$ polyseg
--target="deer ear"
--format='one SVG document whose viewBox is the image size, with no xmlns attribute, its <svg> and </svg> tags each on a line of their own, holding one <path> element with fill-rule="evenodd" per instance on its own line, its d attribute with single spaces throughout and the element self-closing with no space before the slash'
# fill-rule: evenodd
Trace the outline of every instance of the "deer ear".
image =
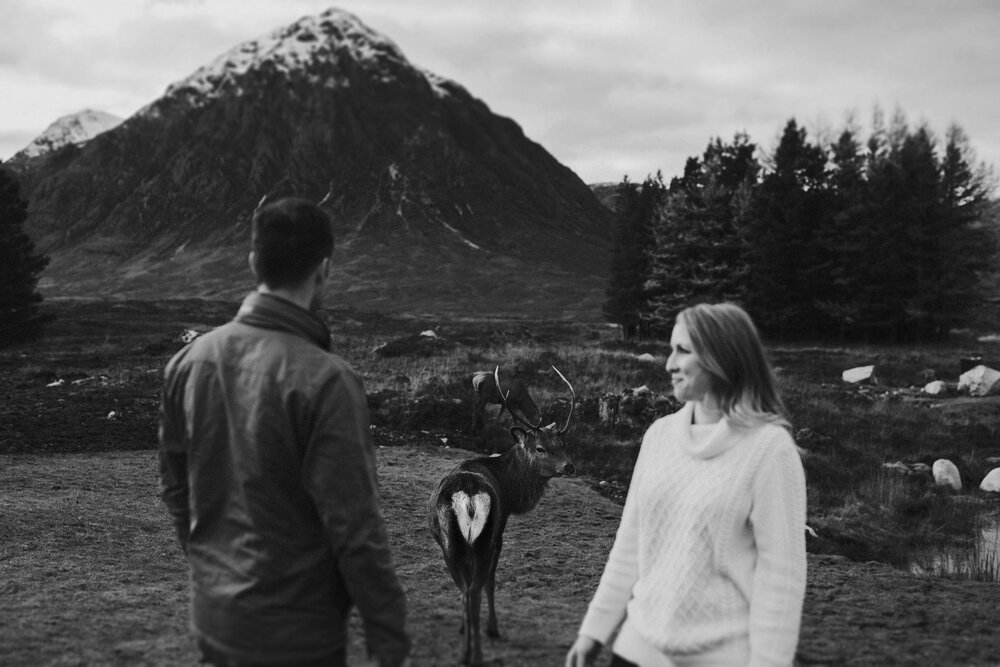
<svg viewBox="0 0 1000 667">
<path fill-rule="evenodd" d="M 510 429 L 510 433 L 516 444 L 523 447 L 528 439 L 528 435 L 526 430 L 520 427 L 515 426 Z"/>
</svg>

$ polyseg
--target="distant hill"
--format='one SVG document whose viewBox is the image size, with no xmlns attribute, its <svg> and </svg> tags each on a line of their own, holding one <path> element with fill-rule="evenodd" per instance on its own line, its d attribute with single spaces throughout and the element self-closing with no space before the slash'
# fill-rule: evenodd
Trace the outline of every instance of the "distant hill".
<svg viewBox="0 0 1000 667">
<path fill-rule="evenodd" d="M 13 166 L 49 153 L 68 145 L 81 145 L 98 135 L 119 125 L 123 120 L 119 117 L 106 112 L 90 109 L 86 109 L 75 113 L 63 116 L 52 123 L 23 149 L 10 158 L 9 163 Z"/>
<path fill-rule="evenodd" d="M 177 83 L 126 121 L 80 146 L 71 144 L 15 165 L 30 203 L 28 229 L 39 248 L 53 258 L 39 285 L 45 295 L 110 295 L 134 297 L 234 297 L 252 287 L 246 264 L 249 219 L 260 201 L 293 194 L 319 202 L 337 221 L 335 302 L 374 309 L 596 317 L 603 297 L 610 235 L 610 213 L 576 175 L 526 136 L 514 121 L 497 115 L 460 85 L 412 65 L 394 43 L 346 12 L 331 9 L 317 16 L 307 16 L 264 37 L 238 45 Z"/>
<path fill-rule="evenodd" d="M 618 199 L 618 190 L 620 183 L 596 183 L 588 185 L 598 199 L 611 213 L 615 213 Z"/>
</svg>

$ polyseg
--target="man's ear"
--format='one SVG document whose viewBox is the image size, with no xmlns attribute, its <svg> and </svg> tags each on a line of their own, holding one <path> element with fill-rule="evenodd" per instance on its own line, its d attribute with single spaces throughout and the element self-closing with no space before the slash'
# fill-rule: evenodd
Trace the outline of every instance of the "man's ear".
<svg viewBox="0 0 1000 667">
<path fill-rule="evenodd" d="M 249 267 L 258 283 L 260 278 L 258 278 L 255 264 L 256 256 L 255 251 L 251 250 L 248 254 L 248 261 Z"/>
<path fill-rule="evenodd" d="M 317 267 L 313 275 L 314 283 L 317 288 L 321 288 L 329 278 L 330 272 L 330 259 L 325 257 Z"/>
</svg>

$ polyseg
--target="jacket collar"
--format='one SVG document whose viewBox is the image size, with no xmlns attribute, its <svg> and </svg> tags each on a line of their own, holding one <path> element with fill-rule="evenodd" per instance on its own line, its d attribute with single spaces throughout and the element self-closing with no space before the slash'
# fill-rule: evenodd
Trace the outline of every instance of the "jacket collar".
<svg viewBox="0 0 1000 667">
<path fill-rule="evenodd" d="M 328 352 L 331 348 L 330 333 L 325 323 L 315 314 L 306 310 L 291 302 L 274 295 L 252 292 L 244 300 L 236 316 L 235 321 L 251 326 L 295 334 L 312 342 Z"/>
</svg>

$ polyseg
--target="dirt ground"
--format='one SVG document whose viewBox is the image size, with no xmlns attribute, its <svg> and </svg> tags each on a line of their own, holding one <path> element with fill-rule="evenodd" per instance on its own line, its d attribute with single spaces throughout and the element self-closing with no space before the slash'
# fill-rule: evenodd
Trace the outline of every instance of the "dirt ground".
<svg viewBox="0 0 1000 667">
<path fill-rule="evenodd" d="M 68 454 L 5 454 L 0 460 L 0 665 L 186 665 L 197 661 L 187 629 L 187 569 L 157 495 L 155 451 Z M 857 564 L 838 557 L 810 555 L 808 586 L 798 658 L 799 665 L 1000 665 L 1000 585 L 953 581 L 906 574 L 880 564 Z M 556 479 L 535 513 L 510 520 L 498 576 L 497 603 L 502 639 L 484 644 L 485 657 L 496 665 L 560 665 L 599 578 L 622 508 L 590 488 L 583 479 Z M 384 506 L 398 572 L 408 594 L 414 666 L 455 665 L 460 647 L 458 598 L 425 523 L 425 502 L 435 481 L 467 452 L 438 446 L 384 446 L 377 451 Z M 362 635 L 355 619 L 352 629 L 351 664 L 365 665 Z"/>
</svg>

